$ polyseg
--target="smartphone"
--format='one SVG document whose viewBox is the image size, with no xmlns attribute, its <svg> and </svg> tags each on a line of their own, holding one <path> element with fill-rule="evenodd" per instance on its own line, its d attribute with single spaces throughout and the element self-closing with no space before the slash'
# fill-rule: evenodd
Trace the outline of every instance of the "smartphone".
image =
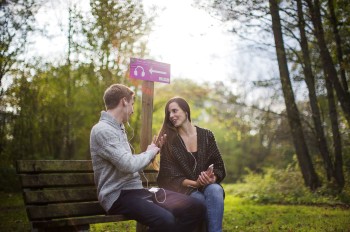
<svg viewBox="0 0 350 232">
<path fill-rule="evenodd" d="M 159 188 L 153 187 L 148 190 L 148 191 L 152 193 L 154 193 L 158 192 Z"/>
<path fill-rule="evenodd" d="M 209 172 L 213 172 L 213 166 L 215 165 L 212 164 L 210 165 L 209 166 L 207 170 Z"/>
</svg>

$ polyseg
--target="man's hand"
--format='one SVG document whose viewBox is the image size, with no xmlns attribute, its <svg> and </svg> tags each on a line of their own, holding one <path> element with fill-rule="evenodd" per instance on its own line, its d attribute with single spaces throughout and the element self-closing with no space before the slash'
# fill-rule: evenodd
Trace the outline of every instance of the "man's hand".
<svg viewBox="0 0 350 232">
<path fill-rule="evenodd" d="M 154 152 L 154 156 L 155 155 L 159 152 L 160 148 L 158 147 L 152 142 L 150 145 L 149 144 L 146 150 L 146 151 L 150 151 Z"/>
</svg>

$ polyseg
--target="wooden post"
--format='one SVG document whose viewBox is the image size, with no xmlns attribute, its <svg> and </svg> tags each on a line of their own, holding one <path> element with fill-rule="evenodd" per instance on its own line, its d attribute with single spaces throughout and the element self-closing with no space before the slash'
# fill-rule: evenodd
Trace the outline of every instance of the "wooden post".
<svg viewBox="0 0 350 232">
<path fill-rule="evenodd" d="M 152 140 L 152 120 L 153 108 L 154 86 L 154 82 L 150 81 L 143 81 L 142 88 L 142 103 L 141 124 L 141 142 L 140 140 L 141 151 L 145 151 Z"/>
</svg>

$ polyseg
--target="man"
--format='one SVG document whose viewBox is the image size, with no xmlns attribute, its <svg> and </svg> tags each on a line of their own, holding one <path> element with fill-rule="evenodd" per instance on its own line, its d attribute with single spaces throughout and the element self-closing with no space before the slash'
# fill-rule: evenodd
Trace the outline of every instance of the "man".
<svg viewBox="0 0 350 232">
<path fill-rule="evenodd" d="M 159 144 L 152 143 L 148 146 L 146 151 L 138 155 L 133 155 L 128 142 L 127 136 L 125 132 L 124 123 L 128 123 L 129 117 L 133 114 L 134 96 L 134 92 L 129 88 L 120 84 L 112 84 L 104 93 L 104 100 L 106 111 L 101 111 L 101 116 L 99 121 L 92 129 L 90 137 L 90 149 L 94 172 L 95 183 L 97 186 L 98 198 L 101 205 L 108 214 L 122 214 L 143 224 L 148 226 L 150 231 L 191 231 L 204 219 L 206 211 L 205 205 L 199 200 L 177 193 L 162 189 L 160 189 L 156 192 L 151 192 L 143 188 L 139 172 L 141 172 L 148 165 L 158 152 L 164 142 L 165 138 L 161 138 Z"/>
</svg>

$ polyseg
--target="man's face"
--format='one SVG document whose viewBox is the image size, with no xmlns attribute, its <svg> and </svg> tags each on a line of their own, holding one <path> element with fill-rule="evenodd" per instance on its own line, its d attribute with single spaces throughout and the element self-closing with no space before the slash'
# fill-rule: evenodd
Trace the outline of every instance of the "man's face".
<svg viewBox="0 0 350 232">
<path fill-rule="evenodd" d="M 132 99 L 128 102 L 126 99 L 125 103 L 126 113 L 125 117 L 126 116 L 124 120 L 124 123 L 129 121 L 130 116 L 133 114 L 134 110 L 134 98 L 130 98 Z"/>
</svg>

